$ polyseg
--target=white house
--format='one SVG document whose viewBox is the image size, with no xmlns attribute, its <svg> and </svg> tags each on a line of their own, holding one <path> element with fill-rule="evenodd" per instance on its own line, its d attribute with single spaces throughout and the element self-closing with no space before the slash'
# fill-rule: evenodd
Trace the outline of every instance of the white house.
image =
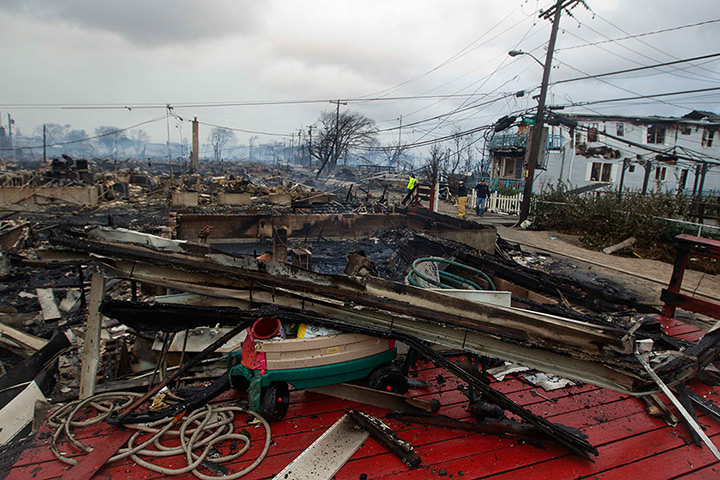
<svg viewBox="0 0 720 480">
<path fill-rule="evenodd" d="M 563 115 L 562 125 L 557 121 L 559 116 L 551 115 L 545 154 L 536 171 L 533 191 L 541 191 L 561 180 L 575 187 L 583 187 L 595 184 L 604 184 L 613 189 L 633 190 L 664 191 L 690 193 L 702 190 L 706 194 L 720 195 L 720 116 L 710 112 L 694 111 L 683 117 L 647 117 L 588 115 Z M 519 127 L 517 132 L 507 135 L 496 135 L 489 143 L 492 165 L 491 176 L 496 186 L 505 185 L 520 188 L 524 177 L 524 159 L 530 129 Z"/>
</svg>

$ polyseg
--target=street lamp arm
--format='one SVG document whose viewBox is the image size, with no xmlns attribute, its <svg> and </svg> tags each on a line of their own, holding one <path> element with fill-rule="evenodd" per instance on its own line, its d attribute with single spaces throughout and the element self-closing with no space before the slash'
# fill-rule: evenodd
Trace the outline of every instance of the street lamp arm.
<svg viewBox="0 0 720 480">
<path fill-rule="evenodd" d="M 512 57 L 515 57 L 521 55 L 527 55 L 529 56 L 537 62 L 540 66 L 544 68 L 545 66 L 543 63 L 532 54 L 531 53 L 518 50 L 512 50 L 507 53 Z"/>
</svg>

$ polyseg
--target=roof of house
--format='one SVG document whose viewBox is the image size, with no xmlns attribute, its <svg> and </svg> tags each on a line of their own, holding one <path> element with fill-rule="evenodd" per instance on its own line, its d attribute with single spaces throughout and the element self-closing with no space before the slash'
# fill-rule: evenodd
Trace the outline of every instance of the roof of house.
<svg viewBox="0 0 720 480">
<path fill-rule="evenodd" d="M 585 120 L 606 121 L 622 121 L 632 123 L 664 123 L 700 125 L 720 125 L 720 115 L 714 113 L 695 110 L 681 117 L 661 116 L 643 116 L 621 115 L 577 114 L 568 114 L 562 115 L 577 121 Z"/>
</svg>

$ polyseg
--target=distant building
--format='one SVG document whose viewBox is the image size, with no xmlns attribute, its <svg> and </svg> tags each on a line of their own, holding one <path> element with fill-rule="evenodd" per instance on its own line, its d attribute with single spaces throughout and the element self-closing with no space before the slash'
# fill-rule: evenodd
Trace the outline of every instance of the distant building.
<svg viewBox="0 0 720 480">
<path fill-rule="evenodd" d="M 583 187 L 595 184 L 605 184 L 616 191 L 622 185 L 623 190 L 665 191 L 689 193 L 702 189 L 706 193 L 720 195 L 720 116 L 711 112 L 694 111 L 682 117 L 646 117 L 610 115 L 564 115 L 565 119 L 576 122 L 578 126 L 553 125 L 547 126 L 546 152 L 537 167 L 533 191 L 540 191 L 560 180 L 575 187 Z M 488 145 L 491 158 L 491 175 L 495 187 L 505 185 L 521 189 L 525 175 L 525 159 L 530 129 L 520 127 L 515 134 L 494 136 Z"/>
</svg>

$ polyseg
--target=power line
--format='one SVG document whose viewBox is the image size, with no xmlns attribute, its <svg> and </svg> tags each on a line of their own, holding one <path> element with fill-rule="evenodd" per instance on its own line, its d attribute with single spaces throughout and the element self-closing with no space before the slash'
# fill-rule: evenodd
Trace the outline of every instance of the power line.
<svg viewBox="0 0 720 480">
<path fill-rule="evenodd" d="M 698 65 L 691 65 L 683 68 L 675 67 L 670 71 L 662 71 L 662 73 L 666 73 L 681 78 L 698 81 L 717 83 L 716 79 L 701 74 L 693 71 L 688 70 L 692 68 L 702 68 Z M 598 48 L 605 52 L 622 59 L 638 65 L 644 66 L 644 64 L 640 62 L 620 54 L 602 46 L 598 46 Z M 565 32 L 568 34 L 576 38 L 583 40 L 585 39 L 571 32 Z M 690 76 L 680 74 L 681 70 L 687 72 Z M 629 50 L 635 53 L 640 53 L 630 49 Z M 707 63 L 714 61 L 710 59 Z M 658 60 L 653 60 L 654 62 L 658 62 Z M 622 47 L 627 49 L 623 44 Z"/>
<path fill-rule="evenodd" d="M 0 108 L 31 109 L 156 109 L 166 109 L 168 103 L 151 103 L 129 104 L 116 104 L 107 103 L 103 104 L 0 104 Z M 204 108 L 227 107 L 262 106 L 309 104 L 327 104 L 331 99 L 313 99 L 300 100 L 256 101 L 218 102 L 194 103 L 170 103 L 174 108 Z M 363 98 L 353 98 L 339 99 L 344 102 L 357 103 L 392 101 L 445 99 L 450 98 L 469 98 L 479 95 L 476 93 L 456 93 L 441 95 L 422 95 L 387 97 Z"/>
<path fill-rule="evenodd" d="M 684 59 L 650 65 L 602 73 L 598 74 L 589 74 L 585 76 L 556 81 L 551 84 L 554 85 L 589 79 L 595 79 L 608 76 L 616 75 L 661 67 L 711 58 L 720 57 L 720 53 L 716 53 Z"/>
<path fill-rule="evenodd" d="M 590 46 L 594 46 L 607 43 L 615 42 L 647 36 L 694 27 L 720 22 L 720 19 L 715 19 L 696 23 L 684 25 L 648 32 L 616 38 L 603 40 L 601 41 L 582 44 L 557 49 L 557 51 L 563 51 Z"/>
<path fill-rule="evenodd" d="M 143 125 L 155 122 L 166 118 L 166 114 L 162 116 L 136 124 L 132 126 L 119 129 L 97 135 L 76 140 L 36 146 L 27 146 L 11 148 L 5 148 L 0 150 L 5 151 L 10 151 L 22 149 L 39 149 L 45 147 L 52 147 L 61 146 L 84 142 L 112 135 L 133 129 Z"/>
<path fill-rule="evenodd" d="M 198 121 L 199 124 L 206 126 L 225 129 L 235 131 L 244 132 L 242 133 L 258 134 L 263 135 L 285 137 L 290 137 L 295 135 L 293 134 L 285 134 L 256 131 L 237 128 L 204 122 Z"/>
<path fill-rule="evenodd" d="M 719 91 L 720 87 L 713 87 L 709 88 L 691 90 L 672 92 L 644 95 L 640 95 L 632 97 L 624 97 L 611 99 L 607 99 L 583 102 L 575 102 L 565 105 L 558 105 L 564 107 L 570 107 L 590 105 L 605 103 L 618 102 L 641 99 L 651 99 L 657 97 L 662 97 L 680 95 L 713 91 Z"/>
<path fill-rule="evenodd" d="M 679 58 L 669 53 L 665 50 L 662 50 L 647 42 L 639 38 L 633 38 L 638 42 L 643 44 L 662 54 L 674 59 L 678 59 Z M 636 54 L 646 58 L 652 61 L 659 61 L 656 59 L 624 45 L 617 43 L 622 47 Z M 629 33 L 598 14 L 594 14 L 608 24 L 626 35 L 630 35 Z M 717 74 L 715 71 L 701 67 L 696 67 L 699 69 L 711 73 L 717 79 Z M 598 32 L 591 27 L 587 26 L 588 29 L 608 39 L 610 38 Z M 711 78 L 706 75 L 702 75 L 706 78 Z"/>
</svg>

